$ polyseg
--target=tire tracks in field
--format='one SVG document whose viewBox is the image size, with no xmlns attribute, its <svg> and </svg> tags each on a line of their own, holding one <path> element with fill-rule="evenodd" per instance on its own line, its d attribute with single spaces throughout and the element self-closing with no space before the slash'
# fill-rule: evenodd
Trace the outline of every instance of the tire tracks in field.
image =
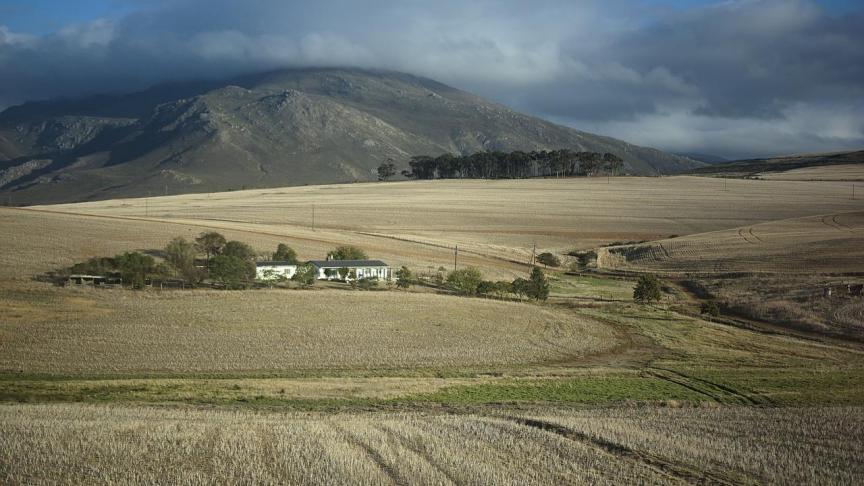
<svg viewBox="0 0 864 486">
<path fill-rule="evenodd" d="M 349 431 L 339 424 L 331 423 L 331 426 L 344 437 L 347 443 L 363 451 L 382 473 L 386 475 L 392 483 L 398 486 L 407 486 L 413 484 L 398 473 L 383 457 L 380 452 L 368 443 L 364 441 L 357 435 Z"/>
<path fill-rule="evenodd" d="M 687 465 L 681 464 L 644 451 L 633 449 L 627 446 L 601 437 L 595 436 L 558 424 L 538 419 L 513 416 L 502 417 L 519 425 L 537 429 L 560 436 L 568 440 L 603 450 L 619 459 L 634 461 L 644 465 L 668 477 L 693 484 L 705 484 L 734 485 L 740 482 L 721 473 L 703 470 L 695 470 Z"/>
<path fill-rule="evenodd" d="M 752 241 L 746 237 L 747 233 L 745 233 L 745 228 L 739 228 L 737 231 L 738 235 L 746 242 L 749 244 L 758 244 L 757 242 L 753 241 Z"/>
<path fill-rule="evenodd" d="M 449 481 L 454 484 L 460 484 L 460 481 L 441 465 L 424 449 L 413 444 L 407 436 L 392 429 L 391 427 L 378 425 L 377 428 L 387 435 L 390 439 L 404 448 L 412 452 L 429 464 L 432 468 L 440 473 Z"/>
<path fill-rule="evenodd" d="M 687 375 L 680 372 L 664 368 L 659 368 L 653 367 L 645 371 L 649 374 L 660 379 L 666 380 L 710 397 L 721 403 L 727 403 L 726 397 L 731 396 L 738 401 L 747 405 L 761 405 L 770 404 L 771 400 L 766 397 L 758 397 L 758 399 L 750 395 L 741 392 L 731 387 L 703 379 Z"/>
</svg>

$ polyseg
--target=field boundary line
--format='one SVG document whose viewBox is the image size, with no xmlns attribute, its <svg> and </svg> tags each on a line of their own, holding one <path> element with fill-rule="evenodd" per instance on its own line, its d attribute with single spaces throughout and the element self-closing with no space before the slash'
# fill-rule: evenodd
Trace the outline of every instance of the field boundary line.
<svg viewBox="0 0 864 486">
<path fill-rule="evenodd" d="M 507 416 L 506 419 L 521 425 L 545 431 L 557 435 L 566 439 L 598 448 L 620 459 L 628 459 L 642 464 L 659 472 L 664 475 L 690 483 L 705 484 L 735 485 L 741 482 L 721 474 L 705 470 L 696 471 L 685 465 L 674 462 L 644 451 L 640 451 L 610 440 L 578 431 L 572 428 L 539 419 L 514 416 Z"/>
</svg>

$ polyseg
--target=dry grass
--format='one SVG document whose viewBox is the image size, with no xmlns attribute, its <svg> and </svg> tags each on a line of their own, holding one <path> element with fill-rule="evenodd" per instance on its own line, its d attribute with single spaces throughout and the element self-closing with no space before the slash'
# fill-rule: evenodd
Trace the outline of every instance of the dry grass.
<svg viewBox="0 0 864 486">
<path fill-rule="evenodd" d="M 499 410 L 500 416 L 397 413 L 321 415 L 74 405 L 0 405 L 0 481 L 11 484 L 136 483 L 184 483 L 377 484 L 392 483 L 431 484 L 661 484 L 719 480 L 784 484 L 856 484 L 864 480 L 864 468 L 858 459 L 863 451 L 859 437 L 864 430 L 864 411 L 860 408 L 796 409 L 663 409 L 647 408 L 576 411 L 539 409 L 511 413 L 562 426 L 552 430 L 510 416 L 507 410 Z"/>
<path fill-rule="evenodd" d="M 48 210 L 115 217 L 130 217 L 280 235 L 305 251 L 323 243 L 348 242 L 369 246 L 373 254 L 420 267 L 447 264 L 451 252 L 437 247 L 441 245 L 509 259 L 528 261 L 535 241 L 540 249 L 562 250 L 573 247 L 589 247 L 614 241 L 647 240 L 705 232 L 780 219 L 864 208 L 864 200 L 849 201 L 848 186 L 842 183 L 729 180 L 727 191 L 723 191 L 723 181 L 703 177 L 628 178 L 599 178 L 482 181 L 478 180 L 453 180 L 297 187 L 151 198 L 145 203 L 143 199 L 115 200 L 41 207 Z M 476 263 L 494 270 L 502 264 L 480 259 Z M 310 229 L 314 204 L 316 232 Z"/>
<path fill-rule="evenodd" d="M 864 432 L 864 410 L 856 408 L 782 409 L 737 408 L 670 409 L 656 408 L 580 411 L 568 416 L 546 416 L 541 419 L 565 426 L 588 436 L 617 444 L 636 451 L 644 451 L 659 462 L 709 473 L 718 478 L 729 478 L 732 482 L 782 484 L 860 484 L 864 479 L 864 464 L 859 460 L 864 448 L 861 437 Z"/>
<path fill-rule="evenodd" d="M 670 273 L 698 273 L 702 274 L 740 272 L 770 272 L 807 274 L 864 272 L 864 211 L 860 211 L 777 221 L 722 231 L 718 231 L 638 245 L 601 250 L 597 264 L 604 268 L 656 271 Z"/>
<path fill-rule="evenodd" d="M 756 175 L 761 179 L 770 180 L 799 181 L 864 181 L 864 164 L 850 164 L 844 165 L 814 166 L 780 172 L 767 172 Z M 857 188 L 864 191 L 864 186 Z M 860 197 L 864 197 L 864 193 L 861 193 Z M 849 188 L 850 192 L 851 197 L 851 188 Z"/>
<path fill-rule="evenodd" d="M 298 372 L 313 370 L 375 370 L 492 368 L 564 361 L 605 350 L 617 344 L 613 331 L 607 326 L 564 310 L 507 302 L 399 292 L 305 291 L 264 290 L 251 292 L 235 291 L 134 292 L 119 290 L 76 290 L 36 286 L 30 291 L 8 291 L 1 295 L 0 325 L 0 369 L 8 372 L 61 374 L 214 373 Z"/>
</svg>

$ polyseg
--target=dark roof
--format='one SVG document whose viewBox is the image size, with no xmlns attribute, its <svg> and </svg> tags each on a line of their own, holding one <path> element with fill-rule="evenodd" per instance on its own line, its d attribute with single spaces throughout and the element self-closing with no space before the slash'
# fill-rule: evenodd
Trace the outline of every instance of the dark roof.
<svg viewBox="0 0 864 486">
<path fill-rule="evenodd" d="M 382 261 L 378 260 L 310 260 L 308 263 L 320 268 L 325 268 L 323 267 L 332 268 L 355 267 L 387 267 L 388 265 Z"/>
<path fill-rule="evenodd" d="M 280 266 L 292 265 L 296 266 L 297 264 L 285 261 L 256 261 L 256 266 L 269 266 L 282 265 Z"/>
</svg>

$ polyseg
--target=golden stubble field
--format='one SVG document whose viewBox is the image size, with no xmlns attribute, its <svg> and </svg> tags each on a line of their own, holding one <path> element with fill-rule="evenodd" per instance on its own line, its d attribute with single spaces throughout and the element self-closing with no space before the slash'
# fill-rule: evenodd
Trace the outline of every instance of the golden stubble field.
<svg viewBox="0 0 864 486">
<path fill-rule="evenodd" d="M 859 484 L 864 478 L 860 437 L 864 430 L 864 412 L 860 407 L 760 409 L 738 407 L 665 409 L 647 407 L 588 410 L 522 409 L 508 414 L 346 413 L 332 415 L 170 408 L 24 404 L 0 406 L 0 481 L 11 484 L 53 484 L 60 478 L 67 483 L 210 484 L 215 483 L 304 484 L 718 484 L 761 483 L 784 484 Z"/>
<path fill-rule="evenodd" d="M 248 232 L 250 237 L 270 242 L 282 239 L 298 247 L 304 258 L 319 257 L 326 248 L 338 243 L 352 243 L 368 248 L 370 254 L 420 267 L 452 264 L 452 246 L 459 245 L 466 263 L 484 266 L 492 271 L 513 272 L 519 268 L 485 256 L 528 262 L 535 242 L 539 250 L 562 250 L 576 247 L 585 248 L 617 241 L 655 240 L 674 235 L 687 235 L 788 218 L 864 209 L 864 198 L 851 201 L 848 184 L 839 182 L 732 180 L 679 176 L 659 178 L 633 177 L 513 180 L 445 180 L 314 186 L 92 202 L 41 207 L 35 209 L 118 218 L 146 219 L 156 222 Z"/>
<path fill-rule="evenodd" d="M 553 362 L 567 362 L 617 346 L 616 334 L 606 325 L 563 309 L 540 307 L 518 303 L 404 292 L 298 291 L 271 290 L 243 291 L 133 292 L 122 290 L 32 289 L 0 294 L 0 371 L 7 373 L 70 375 L 202 374 L 323 373 L 338 371 L 442 369 L 447 370 L 492 370 Z"/>
</svg>

